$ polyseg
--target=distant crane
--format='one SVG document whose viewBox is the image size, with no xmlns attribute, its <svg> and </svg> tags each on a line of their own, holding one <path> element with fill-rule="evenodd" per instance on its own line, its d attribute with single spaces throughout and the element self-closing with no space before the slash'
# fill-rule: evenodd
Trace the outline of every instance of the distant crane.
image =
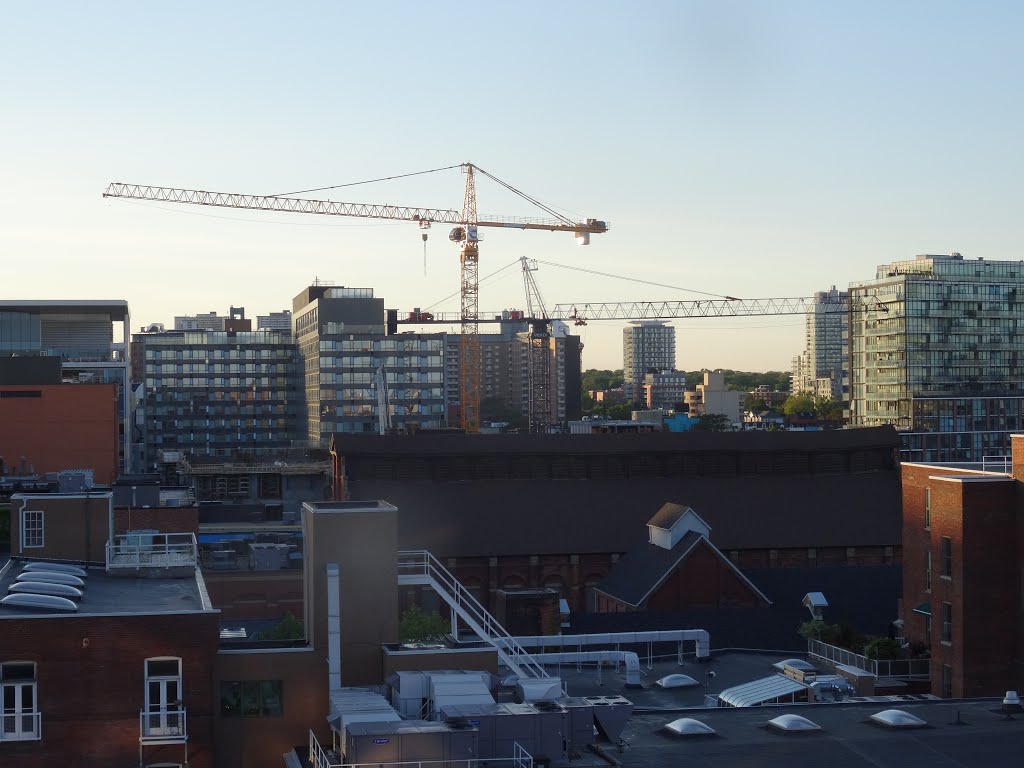
<svg viewBox="0 0 1024 768">
<path fill-rule="evenodd" d="M 102 196 L 228 208 L 410 221 L 418 223 L 425 236 L 432 223 L 454 224 L 448 238 L 460 245 L 460 294 L 461 298 L 460 379 L 461 425 L 468 432 L 479 431 L 480 399 L 480 357 L 478 289 L 479 227 L 492 227 L 534 230 L 574 232 L 579 245 L 589 245 L 590 235 L 605 233 L 609 228 L 608 222 L 589 218 L 583 221 L 572 221 L 553 208 L 522 192 L 471 163 L 464 163 L 460 166 L 466 176 L 463 210 L 425 208 L 342 202 L 292 197 L 287 195 L 268 196 L 228 193 L 112 182 Z M 523 198 L 553 217 L 549 219 L 501 216 L 478 217 L 475 176 L 477 172 L 491 179 L 506 189 Z"/>
<path fill-rule="evenodd" d="M 531 433 L 546 433 L 551 422 L 551 337 L 550 325 L 543 299 L 533 273 L 538 269 L 536 262 L 525 257 L 520 258 L 526 296 L 529 328 L 526 335 L 527 352 L 528 402 L 529 428 Z"/>
</svg>

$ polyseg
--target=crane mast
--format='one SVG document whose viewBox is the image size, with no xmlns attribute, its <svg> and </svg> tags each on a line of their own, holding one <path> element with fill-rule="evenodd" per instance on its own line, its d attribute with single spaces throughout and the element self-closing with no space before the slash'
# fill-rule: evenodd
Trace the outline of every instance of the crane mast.
<svg viewBox="0 0 1024 768">
<path fill-rule="evenodd" d="M 432 223 L 449 223 L 458 225 L 451 231 L 450 239 L 460 244 L 460 283 L 462 336 L 460 340 L 460 383 L 461 425 L 468 432 L 477 432 L 479 428 L 480 402 L 479 279 L 479 227 L 572 232 L 581 246 L 589 244 L 590 235 L 608 232 L 609 224 L 600 219 L 573 220 L 470 163 L 461 166 L 466 176 L 463 210 L 353 203 L 293 197 L 286 195 L 257 195 L 217 192 L 116 182 L 109 184 L 104 197 L 123 198 L 238 209 L 411 221 L 418 223 L 426 240 L 426 231 Z M 478 216 L 475 180 L 476 171 L 484 175 L 548 213 L 552 218 L 488 216 L 482 219 Z"/>
<path fill-rule="evenodd" d="M 461 228 L 454 229 L 451 236 L 461 234 L 460 260 L 462 333 L 460 339 L 460 385 L 461 425 L 468 433 L 479 431 L 480 409 L 480 381 L 479 294 L 478 268 L 479 256 L 476 191 L 473 165 L 468 163 L 465 167 L 466 183 Z"/>
</svg>

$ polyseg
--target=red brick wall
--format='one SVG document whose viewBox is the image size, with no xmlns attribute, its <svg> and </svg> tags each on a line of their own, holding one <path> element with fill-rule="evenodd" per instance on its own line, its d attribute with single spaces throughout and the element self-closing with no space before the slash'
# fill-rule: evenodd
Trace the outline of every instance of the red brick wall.
<svg viewBox="0 0 1024 768">
<path fill-rule="evenodd" d="M 224 571 L 204 570 L 203 574 L 212 605 L 221 611 L 223 620 L 262 619 L 278 619 L 290 612 L 300 620 L 304 617 L 303 572 L 297 569 L 278 571 Z"/>
<path fill-rule="evenodd" d="M 926 619 L 912 610 L 922 603 L 930 603 L 932 616 L 931 669 L 931 692 L 941 696 L 943 665 L 952 667 L 952 696 L 992 696 L 1023 684 L 1012 660 L 1021 653 L 1019 626 L 1022 551 L 1016 521 L 1020 514 L 1020 482 L 981 480 L 978 473 L 933 466 L 904 465 L 902 469 L 903 521 L 903 617 L 908 641 L 925 641 Z M 942 603 L 951 605 L 953 633 L 949 643 L 942 641 Z M 952 576 L 943 578 L 942 537 L 949 537 L 952 557 Z M 925 590 L 927 554 L 930 550 L 932 561 L 931 591 Z M 925 527 L 926 488 L 931 492 L 930 529 Z M 936 479 L 940 476 L 966 478 L 962 481 Z"/>
<path fill-rule="evenodd" d="M 42 713 L 42 741 L 0 743 L 0 764 L 20 768 L 44 768 L 69 763 L 86 768 L 139 765 L 139 713 L 145 703 L 145 659 L 160 656 L 182 657 L 183 704 L 187 711 L 188 739 L 187 749 L 190 768 L 213 768 L 213 664 L 218 642 L 217 613 L 189 615 L 149 616 L 127 615 L 109 617 L 9 618 L 0 620 L 0 661 L 36 661 L 38 710 Z M 185 745 L 145 748 L 145 761 L 185 762 Z"/>
<path fill-rule="evenodd" d="M 646 606 L 649 610 L 667 612 L 698 608 L 734 606 L 755 607 L 762 604 L 761 599 L 735 572 L 705 545 L 700 544 L 674 571 L 649 599 Z"/>
<path fill-rule="evenodd" d="M 68 469 L 93 469 L 95 482 L 109 484 L 117 478 L 119 452 L 116 389 L 113 384 L 65 384 L 67 385 L 0 386 L 0 392 L 21 391 L 40 391 L 41 397 L 0 397 L 0 455 L 16 475 L 21 456 L 40 474 Z"/>
<path fill-rule="evenodd" d="M 198 507 L 160 507 L 156 508 L 115 508 L 115 534 L 122 534 L 129 530 L 156 530 L 163 533 L 190 533 L 198 534 Z"/>
</svg>

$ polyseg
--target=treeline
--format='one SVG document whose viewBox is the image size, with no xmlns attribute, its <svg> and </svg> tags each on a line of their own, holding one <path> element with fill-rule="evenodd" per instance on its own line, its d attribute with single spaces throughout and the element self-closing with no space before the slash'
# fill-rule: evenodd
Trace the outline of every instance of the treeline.
<svg viewBox="0 0 1024 768">
<path fill-rule="evenodd" d="M 750 372 L 730 370 L 723 370 L 726 386 L 732 390 L 748 392 L 763 384 L 767 385 L 771 391 L 789 391 L 790 383 L 790 373 L 778 371 L 758 372 Z M 582 388 L 584 392 L 617 388 L 622 386 L 623 378 L 623 370 L 588 369 L 582 376 Z M 685 375 L 689 386 L 703 382 L 703 371 L 687 371 Z"/>
</svg>

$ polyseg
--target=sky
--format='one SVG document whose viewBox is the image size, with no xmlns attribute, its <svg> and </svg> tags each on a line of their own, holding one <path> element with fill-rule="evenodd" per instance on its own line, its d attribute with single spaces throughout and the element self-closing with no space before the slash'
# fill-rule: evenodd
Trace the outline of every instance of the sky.
<svg viewBox="0 0 1024 768">
<path fill-rule="evenodd" d="M 623 2 L 395 3 L 338 2 L 6 3 L 0 11 L 0 299 L 128 299 L 134 326 L 243 305 L 249 317 L 291 307 L 291 299 L 315 279 L 375 290 L 388 307 L 458 312 L 458 251 L 442 226 L 433 227 L 424 252 L 419 229 L 411 223 L 190 207 L 102 198 L 113 181 L 253 194 L 274 194 L 346 184 L 470 162 L 573 218 L 603 218 L 612 228 L 581 248 L 568 233 L 484 230 L 480 250 L 480 311 L 525 307 L 522 276 L 512 264 L 524 255 L 545 262 L 535 275 L 547 304 L 700 299 L 707 293 L 748 298 L 801 296 L 873 277 L 877 265 L 926 253 L 961 252 L 965 258 L 1022 258 L 1024 79 L 1024 5 L 1006 2 Z M 677 320 L 677 367 L 787 370 L 803 345 L 802 317 Z M 461 209 L 464 178 L 457 169 L 310 194 L 335 200 Z M 601 321 L 582 326 L 584 368 L 621 368 L 623 321 Z M 480 215 L 545 216 L 486 178 L 477 187 Z M 662 283 L 661 287 L 591 274 L 581 269 Z"/>
</svg>

